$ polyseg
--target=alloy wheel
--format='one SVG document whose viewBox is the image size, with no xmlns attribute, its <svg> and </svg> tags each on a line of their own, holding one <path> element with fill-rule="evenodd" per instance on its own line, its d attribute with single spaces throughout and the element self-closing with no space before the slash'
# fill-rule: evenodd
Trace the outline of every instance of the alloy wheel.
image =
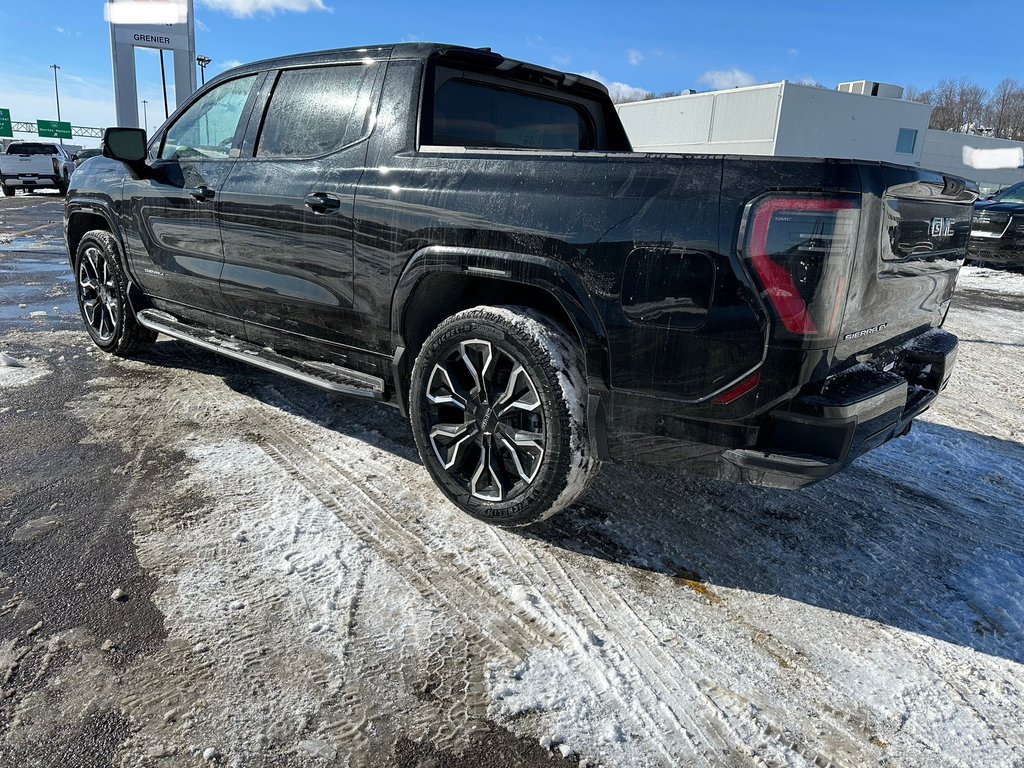
<svg viewBox="0 0 1024 768">
<path fill-rule="evenodd" d="M 511 352 L 487 340 L 475 338 L 462 341 L 434 365 L 427 382 L 425 394 L 430 445 L 444 470 L 473 497 L 486 502 L 505 502 L 523 494 L 538 475 L 546 449 L 546 430 L 537 387 L 528 373 Z"/>
<path fill-rule="evenodd" d="M 83 315 L 100 343 L 107 343 L 113 339 L 120 321 L 120 301 L 114 273 L 109 267 L 105 254 L 98 247 L 89 247 L 83 252 L 78 268 L 78 287 Z"/>
</svg>

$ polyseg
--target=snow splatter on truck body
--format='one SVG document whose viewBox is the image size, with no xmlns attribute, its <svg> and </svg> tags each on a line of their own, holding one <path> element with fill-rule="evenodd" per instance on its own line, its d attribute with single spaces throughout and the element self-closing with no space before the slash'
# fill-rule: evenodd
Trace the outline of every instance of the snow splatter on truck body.
<svg viewBox="0 0 1024 768">
<path fill-rule="evenodd" d="M 962 180 L 917 169 L 854 161 L 634 154 L 603 86 L 586 78 L 515 61 L 486 50 L 423 43 L 307 54 L 246 65 L 219 76 L 179 109 L 142 152 L 89 163 L 76 176 L 65 214 L 69 248 L 75 267 L 107 240 L 86 238 L 91 229 L 115 234 L 106 258 L 120 264 L 131 322 L 338 392 L 392 402 L 411 414 L 424 463 L 451 500 L 483 519 L 508 525 L 530 523 L 573 501 L 565 459 L 573 434 L 588 448 L 569 464 L 622 458 L 677 463 L 746 482 L 795 488 L 828 477 L 862 453 L 906 431 L 947 382 L 956 353 L 956 338 L 940 330 L 965 252 L 976 190 Z M 478 307 L 512 307 L 538 317 L 577 353 L 567 376 L 585 381 L 576 408 L 563 404 L 548 373 L 550 355 L 504 313 L 460 315 Z M 202 118 L 216 105 L 236 117 L 214 137 Z M 100 313 L 92 318 L 100 345 L 108 330 Z M 95 300 L 86 273 L 83 303 Z"/>
</svg>

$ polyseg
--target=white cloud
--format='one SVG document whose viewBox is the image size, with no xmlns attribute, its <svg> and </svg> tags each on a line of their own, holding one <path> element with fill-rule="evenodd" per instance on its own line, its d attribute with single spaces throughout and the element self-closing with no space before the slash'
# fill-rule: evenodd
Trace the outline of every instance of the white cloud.
<svg viewBox="0 0 1024 768">
<path fill-rule="evenodd" d="M 219 64 L 221 71 L 225 71 L 242 65 L 244 63 L 236 59 L 231 59 L 223 62 Z"/>
<path fill-rule="evenodd" d="M 737 68 L 729 70 L 715 70 L 704 73 L 700 78 L 700 82 L 707 85 L 714 90 L 722 90 L 753 85 L 757 83 L 757 78 L 753 75 Z"/>
<path fill-rule="evenodd" d="M 556 54 L 552 56 L 552 62 L 555 67 L 562 70 L 568 69 L 572 63 L 572 59 L 570 55 Z"/>
<path fill-rule="evenodd" d="M 795 57 L 799 56 L 799 50 L 794 48 L 789 48 L 787 51 L 787 55 L 791 57 Z"/>
<path fill-rule="evenodd" d="M 636 48 L 631 48 L 626 51 L 627 60 L 631 66 L 638 66 L 644 61 L 644 54 Z"/>
<path fill-rule="evenodd" d="M 630 101 L 634 101 L 650 97 L 652 93 L 646 89 L 619 82 L 613 81 L 609 81 L 598 72 L 594 71 L 580 73 L 586 77 L 596 80 L 606 86 L 613 101 L 617 102 Z"/>
<path fill-rule="evenodd" d="M 61 26 L 57 26 L 53 29 L 60 34 L 65 35 L 71 35 L 71 31 Z"/>
<path fill-rule="evenodd" d="M 209 28 L 202 20 L 196 17 L 195 21 L 195 25 L 197 30 L 203 32 L 208 32 Z"/>
<path fill-rule="evenodd" d="M 325 4 L 324 0 L 199 0 L 202 4 L 213 10 L 227 13 L 237 18 L 246 18 L 261 14 L 273 15 L 278 12 L 294 12 L 323 11 L 330 12 L 334 10 Z"/>
</svg>

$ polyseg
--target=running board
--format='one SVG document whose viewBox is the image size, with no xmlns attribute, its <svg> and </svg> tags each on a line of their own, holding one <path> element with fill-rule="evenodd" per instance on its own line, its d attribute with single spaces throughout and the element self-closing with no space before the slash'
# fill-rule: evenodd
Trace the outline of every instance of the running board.
<svg viewBox="0 0 1024 768">
<path fill-rule="evenodd" d="M 148 329 L 232 359 L 253 365 L 332 392 L 367 399 L 384 400 L 384 379 L 324 362 L 301 360 L 280 355 L 272 350 L 207 329 L 185 324 L 172 315 L 158 310 L 146 309 L 137 313 L 136 317 L 139 324 Z"/>
</svg>

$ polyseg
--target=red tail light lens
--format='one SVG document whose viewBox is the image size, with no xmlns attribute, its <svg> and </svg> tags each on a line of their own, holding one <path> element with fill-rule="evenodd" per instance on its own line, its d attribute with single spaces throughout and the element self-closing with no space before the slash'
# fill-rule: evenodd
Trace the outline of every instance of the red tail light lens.
<svg viewBox="0 0 1024 768">
<path fill-rule="evenodd" d="M 755 203 L 749 215 L 747 255 L 761 284 L 763 297 L 777 313 L 786 331 L 802 337 L 832 338 L 839 329 L 856 242 L 859 208 L 855 198 L 790 197 L 772 196 Z"/>
</svg>

